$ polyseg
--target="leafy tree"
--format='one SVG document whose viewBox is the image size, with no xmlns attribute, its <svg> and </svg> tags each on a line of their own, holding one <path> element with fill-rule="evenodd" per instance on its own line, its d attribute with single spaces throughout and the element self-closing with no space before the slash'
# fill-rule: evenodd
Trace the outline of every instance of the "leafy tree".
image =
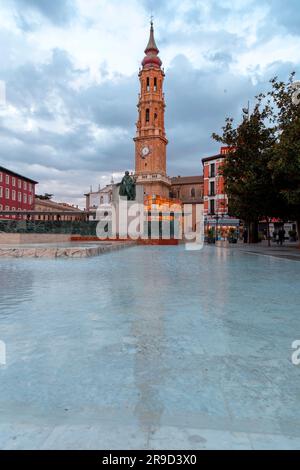
<svg viewBox="0 0 300 470">
<path fill-rule="evenodd" d="M 292 73 L 287 83 L 280 81 L 276 77 L 271 80 L 272 89 L 269 93 L 269 98 L 273 100 L 274 105 L 274 115 L 273 120 L 276 125 L 276 141 L 273 147 L 269 166 L 273 174 L 273 178 L 280 194 L 284 199 L 286 203 L 286 215 L 291 219 L 297 221 L 299 235 L 300 231 L 300 109 L 299 96 L 295 90 L 294 81 L 295 73 Z"/>
<path fill-rule="evenodd" d="M 54 195 L 46 193 L 43 195 L 36 195 L 36 199 L 37 198 L 41 200 L 51 200 L 53 196 Z"/>
<path fill-rule="evenodd" d="M 222 170 L 225 182 L 225 187 L 229 204 L 229 213 L 242 219 L 246 222 L 249 228 L 249 242 L 258 242 L 258 221 L 264 217 L 269 222 L 269 218 L 284 212 L 284 204 L 283 199 L 276 188 L 269 163 L 271 150 L 276 142 L 276 127 L 273 123 L 274 114 L 269 100 L 265 101 L 265 97 L 262 93 L 256 99 L 256 103 L 253 111 L 250 115 L 248 110 L 243 109 L 243 115 L 242 122 L 235 128 L 233 118 L 226 119 L 222 135 L 213 134 L 213 139 L 233 148 L 224 162 Z"/>
</svg>

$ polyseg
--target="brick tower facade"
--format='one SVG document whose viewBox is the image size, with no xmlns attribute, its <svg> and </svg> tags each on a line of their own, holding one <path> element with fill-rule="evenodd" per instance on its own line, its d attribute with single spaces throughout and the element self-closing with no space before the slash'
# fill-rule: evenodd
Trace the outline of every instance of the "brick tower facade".
<svg viewBox="0 0 300 470">
<path fill-rule="evenodd" d="M 135 173 L 137 180 L 137 184 L 143 184 L 145 196 L 149 196 L 156 195 L 165 198 L 169 198 L 170 192 L 171 180 L 167 177 L 166 168 L 166 149 L 168 142 L 165 131 L 164 122 L 165 101 L 164 100 L 163 85 L 165 73 L 161 67 L 162 63 L 158 55 L 159 51 L 155 42 L 153 24 L 151 20 L 150 36 L 148 44 L 145 50 L 145 56 L 142 62 L 142 67 L 139 73 L 140 84 L 141 86 L 138 105 L 138 117 L 136 135 L 134 139 L 135 145 Z"/>
</svg>

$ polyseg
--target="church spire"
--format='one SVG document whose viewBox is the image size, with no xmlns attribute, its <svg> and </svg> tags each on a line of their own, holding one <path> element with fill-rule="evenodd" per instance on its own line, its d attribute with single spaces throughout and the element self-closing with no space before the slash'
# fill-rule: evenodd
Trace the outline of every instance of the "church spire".
<svg viewBox="0 0 300 470">
<path fill-rule="evenodd" d="M 154 35 L 154 30 L 152 18 L 151 17 L 150 28 L 150 35 L 148 43 L 146 48 L 144 52 L 147 54 L 147 53 L 151 51 L 156 52 L 157 55 L 159 52 L 159 51 L 155 42 Z"/>
<path fill-rule="evenodd" d="M 148 66 L 159 66 L 159 67 L 163 64 L 158 56 L 159 50 L 156 44 L 154 37 L 154 32 L 153 21 L 151 17 L 150 28 L 150 35 L 148 43 L 144 52 L 145 52 L 146 56 L 144 58 L 142 62 L 143 67 Z"/>
</svg>

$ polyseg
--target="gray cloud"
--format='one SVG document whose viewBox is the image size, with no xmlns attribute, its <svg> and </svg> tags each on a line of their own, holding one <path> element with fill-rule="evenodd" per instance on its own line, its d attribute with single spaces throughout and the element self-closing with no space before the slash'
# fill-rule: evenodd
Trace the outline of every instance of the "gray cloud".
<svg viewBox="0 0 300 470">
<path fill-rule="evenodd" d="M 23 163 L 27 161 L 35 164 L 67 170 L 84 168 L 93 171 L 118 171 L 124 164 L 124 160 L 128 162 L 133 150 L 134 123 L 136 116 L 135 103 L 137 99 L 138 81 L 136 77 L 119 77 L 115 80 L 106 80 L 99 86 L 94 85 L 84 89 L 75 90 L 71 85 L 73 80 L 81 76 L 86 71 L 75 69 L 67 53 L 61 50 L 54 50 L 51 62 L 40 65 L 29 63 L 9 71 L 6 75 L 8 102 L 18 109 L 23 118 L 46 121 L 50 125 L 60 118 L 68 125 L 65 132 L 45 130 L 45 124 L 32 132 L 25 131 L 27 129 L 12 130 L 6 127 L 3 119 L 0 128 L 2 139 L 2 145 L 0 149 L 0 157 L 3 161 L 9 154 L 11 161 Z M 104 130 L 108 136 L 102 141 L 98 141 L 93 132 L 98 128 Z"/>
<path fill-rule="evenodd" d="M 19 20 L 19 26 L 24 30 L 32 30 L 33 24 L 25 15 L 32 10 L 36 11 L 42 15 L 50 21 L 55 24 L 61 26 L 67 23 L 75 16 L 76 12 L 74 5 L 74 1 L 70 0 L 13 0 L 18 10 Z"/>
<path fill-rule="evenodd" d="M 27 162 L 66 171 L 82 169 L 99 172 L 109 172 L 118 171 L 134 165 L 134 146 L 132 140 L 135 130 L 135 123 L 137 116 L 136 105 L 139 86 L 137 74 L 130 77 L 120 75 L 115 79 L 106 79 L 100 84 L 76 90 L 71 85 L 72 81 L 83 74 L 83 70 L 75 69 L 67 53 L 60 50 L 54 50 L 50 63 L 37 66 L 29 63 L 14 70 L 7 79 L 8 99 L 26 117 L 44 121 L 44 126 L 30 132 L 23 130 L 10 130 L 2 123 L 0 130 L 2 141 L 0 157 L 3 162 L 8 154 L 12 161 L 22 163 Z M 165 88 L 167 105 L 166 114 L 166 126 L 170 143 L 168 149 L 170 174 L 177 173 L 185 174 L 201 172 L 200 160 L 203 155 L 216 151 L 217 146 L 211 139 L 211 132 L 219 130 L 227 113 L 239 119 L 241 107 L 266 85 L 267 80 L 254 86 L 248 78 L 234 75 L 217 60 L 210 69 L 202 70 L 196 69 L 184 55 L 178 55 L 172 62 L 166 74 Z M 66 132 L 47 130 L 47 122 L 54 122 L 61 117 L 67 124 Z M 273 64 L 269 78 L 276 71 L 284 74 L 291 64 Z M 94 133 L 96 128 L 105 133 L 105 138 L 98 140 Z"/>
<path fill-rule="evenodd" d="M 270 8 L 270 20 L 275 22 L 277 25 L 281 25 L 285 27 L 287 31 L 292 33 L 298 35 L 300 34 L 300 15 L 299 0 L 273 0 L 265 2 Z"/>
<path fill-rule="evenodd" d="M 17 65 L 13 59 L 17 46 L 7 32 L 7 43 L 10 48 L 6 62 L 0 65 L 0 78 L 6 81 L 8 103 L 18 110 L 25 125 L 11 125 L 4 114 L 0 119 L 0 163 L 18 171 L 24 172 L 41 181 L 43 190 L 54 193 L 69 200 L 77 199 L 92 184 L 102 181 L 100 176 L 134 168 L 134 136 L 139 88 L 138 71 L 130 76 L 122 75 L 122 71 L 112 74 L 105 62 L 100 65 L 101 83 L 88 81 L 90 71 L 76 67 L 72 57 L 61 47 L 52 51 L 51 57 L 41 63 L 28 58 Z M 258 78 L 254 85 L 249 76 L 233 73 L 231 65 L 236 63 L 238 52 L 247 50 L 246 38 L 224 30 L 221 22 L 218 31 L 208 31 L 205 27 L 203 7 L 189 9 L 183 16 L 183 20 L 194 28 L 168 31 L 168 22 L 177 18 L 176 2 L 152 2 L 144 0 L 144 8 L 159 17 L 160 33 L 158 44 L 163 61 L 165 48 L 178 45 L 189 50 L 200 45 L 205 66 L 196 65 L 187 58 L 188 53 L 175 55 L 166 71 L 165 87 L 166 101 L 166 130 L 169 141 L 168 152 L 168 171 L 170 175 L 201 174 L 201 157 L 217 152 L 219 145 L 211 140 L 212 131 L 219 132 L 227 114 L 240 120 L 242 107 L 258 93 L 266 88 L 271 77 L 278 74 L 284 80 L 295 67 L 292 63 L 279 61 L 272 63 L 266 71 L 265 64 L 256 64 L 250 75 Z M 49 21 L 60 26 L 71 20 L 75 16 L 74 2 L 62 1 L 14 0 L 19 9 L 19 26 L 24 35 L 34 27 L 29 11 L 36 11 Z M 283 15 L 280 9 L 282 2 L 275 0 L 270 6 L 272 15 L 270 23 L 273 35 L 276 25 L 296 33 L 297 29 L 295 19 L 297 15 L 288 4 Z M 230 10 L 213 1 L 206 15 L 213 15 L 214 19 L 230 18 Z M 270 28 L 262 23 L 258 27 L 260 44 L 271 37 Z M 34 124 L 32 130 L 26 126 L 31 120 Z M 78 79 L 84 86 L 74 86 Z M 246 7 L 241 6 L 241 13 L 247 11 Z M 6 36 L 1 32 L 2 43 Z M 144 48 L 142 43 L 141 60 Z"/>
</svg>

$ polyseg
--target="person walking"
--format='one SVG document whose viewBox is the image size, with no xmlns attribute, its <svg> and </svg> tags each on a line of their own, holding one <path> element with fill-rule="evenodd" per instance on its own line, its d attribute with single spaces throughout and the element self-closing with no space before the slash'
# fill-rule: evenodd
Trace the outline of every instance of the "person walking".
<svg viewBox="0 0 300 470">
<path fill-rule="evenodd" d="M 279 242 L 281 246 L 282 246 L 284 242 L 285 238 L 285 231 L 283 227 L 281 228 L 280 229 L 278 233 L 279 238 Z"/>
<path fill-rule="evenodd" d="M 248 231 L 246 228 L 243 232 L 243 238 L 245 245 L 248 241 Z"/>
</svg>

